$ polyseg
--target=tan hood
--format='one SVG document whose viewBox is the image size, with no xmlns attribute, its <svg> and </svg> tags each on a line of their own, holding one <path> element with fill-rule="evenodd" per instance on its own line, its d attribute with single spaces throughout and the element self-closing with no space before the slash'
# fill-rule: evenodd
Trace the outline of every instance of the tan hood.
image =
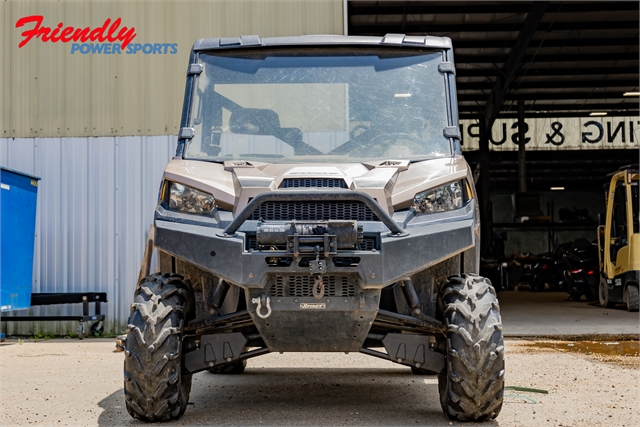
<svg viewBox="0 0 640 427">
<path fill-rule="evenodd" d="M 392 215 L 394 210 L 408 208 L 417 193 L 467 176 L 468 165 L 462 156 L 451 157 L 411 163 L 407 160 L 389 160 L 373 163 L 303 164 L 285 164 L 248 161 L 228 161 L 223 164 L 210 162 L 174 158 L 165 169 L 164 178 L 212 194 L 221 208 L 236 212 L 244 208 L 249 199 L 265 191 L 277 191 L 285 179 L 300 179 L 313 178 L 343 180 L 346 188 L 369 194 L 385 209 Z"/>
</svg>

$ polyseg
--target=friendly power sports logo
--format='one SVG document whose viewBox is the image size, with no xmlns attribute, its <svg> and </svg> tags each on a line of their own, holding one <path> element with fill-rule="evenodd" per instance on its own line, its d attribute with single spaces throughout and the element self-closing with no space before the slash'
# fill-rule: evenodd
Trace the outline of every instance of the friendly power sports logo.
<svg viewBox="0 0 640 427">
<path fill-rule="evenodd" d="M 27 27 L 21 34 L 23 38 L 18 45 L 19 49 L 23 47 L 35 38 L 43 42 L 58 43 L 71 43 L 71 54 L 136 54 L 140 53 L 147 54 L 176 54 L 178 45 L 174 43 L 132 43 L 137 36 L 135 27 L 121 26 L 122 18 L 117 18 L 112 22 L 110 18 L 106 19 L 102 25 L 94 28 L 88 27 L 81 27 L 65 26 L 63 22 L 59 22 L 55 28 L 43 26 L 44 16 L 40 15 L 32 15 L 18 19 L 15 25 L 16 28 Z"/>
</svg>

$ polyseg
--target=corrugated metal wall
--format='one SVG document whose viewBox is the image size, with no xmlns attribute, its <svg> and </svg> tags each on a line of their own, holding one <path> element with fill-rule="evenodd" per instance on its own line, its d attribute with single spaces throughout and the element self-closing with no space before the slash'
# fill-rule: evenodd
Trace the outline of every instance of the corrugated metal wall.
<svg viewBox="0 0 640 427">
<path fill-rule="evenodd" d="M 109 301 L 103 311 L 107 316 L 106 332 L 120 332 L 124 329 L 138 274 L 148 230 L 152 221 L 163 169 L 175 152 L 176 136 L 132 137 L 0 139 L 0 165 L 42 177 L 39 184 L 34 264 L 33 292 L 60 292 L 107 291 Z M 8 323 L 7 333 L 28 335 L 44 331 L 62 334 L 76 331 L 77 323 L 70 322 L 24 323 Z M 62 315 L 82 313 L 80 304 L 64 306 L 33 307 L 30 312 L 35 314 Z"/>
<path fill-rule="evenodd" d="M 247 34 L 258 34 L 264 37 L 310 34 L 343 34 L 343 0 L 215 0 L 204 1 L 0 1 L 0 98 L 4 102 L 0 112 L 0 137 L 72 137 L 177 134 L 179 123 L 189 50 L 196 39 L 208 37 L 235 37 Z M 43 26 L 55 28 L 61 21 L 65 26 L 97 28 L 108 19 L 122 18 L 122 26 L 135 27 L 137 36 L 132 43 L 178 43 L 178 54 L 89 54 L 71 53 L 71 43 L 53 43 L 34 38 L 21 48 L 22 32 L 35 26 L 31 23 L 21 28 L 14 28 L 19 18 L 32 15 L 43 15 Z"/>
</svg>

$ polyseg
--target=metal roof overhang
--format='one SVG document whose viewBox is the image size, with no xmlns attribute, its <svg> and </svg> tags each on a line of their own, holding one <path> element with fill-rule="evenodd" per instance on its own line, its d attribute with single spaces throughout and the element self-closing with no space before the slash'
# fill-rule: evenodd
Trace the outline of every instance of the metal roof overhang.
<svg viewBox="0 0 640 427">
<path fill-rule="evenodd" d="M 381 2 L 349 1 L 348 6 L 348 32 L 352 35 L 383 35 L 389 33 L 444 36 L 452 39 L 455 56 L 460 118 L 475 118 L 491 104 L 496 91 L 503 90 L 496 117 L 515 117 L 517 112 L 516 101 L 524 100 L 526 117 L 569 117 L 584 116 L 593 111 L 606 111 L 609 116 L 635 116 L 639 114 L 638 97 L 623 96 L 624 92 L 639 92 L 639 1 L 508 2 L 432 1 Z M 506 69 L 514 74 L 506 86 L 502 87 Z M 541 15 L 532 26 L 529 21 L 534 13 Z M 514 57 L 518 57 L 517 64 L 508 64 Z M 529 32 L 523 44 L 523 32 Z"/>
<path fill-rule="evenodd" d="M 442 36 L 451 38 L 454 50 L 460 118 L 482 120 L 517 117 L 517 101 L 525 101 L 525 118 L 588 117 L 591 112 L 606 112 L 608 116 L 639 116 L 639 97 L 626 96 L 625 92 L 639 92 L 639 1 L 581 1 L 559 2 L 519 1 L 515 2 L 479 1 L 395 1 L 390 2 L 348 1 L 348 34 L 353 35 L 382 35 L 389 33 Z M 600 190 L 603 177 L 609 172 L 638 157 L 638 150 L 620 150 L 527 151 L 527 190 L 544 191 L 555 185 L 564 186 L 568 189 Z M 518 152 L 490 152 L 490 191 L 518 191 Z M 473 168 L 481 160 L 481 152 L 464 152 Z"/>
</svg>

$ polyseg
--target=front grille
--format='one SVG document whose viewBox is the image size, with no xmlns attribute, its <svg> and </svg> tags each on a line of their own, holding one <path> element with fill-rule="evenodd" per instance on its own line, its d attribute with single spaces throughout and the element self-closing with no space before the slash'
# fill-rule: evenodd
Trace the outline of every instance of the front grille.
<svg viewBox="0 0 640 427">
<path fill-rule="evenodd" d="M 317 187 L 330 188 L 348 188 L 344 180 L 343 179 L 321 178 L 289 178 L 282 181 L 280 188 L 313 188 Z"/>
<path fill-rule="evenodd" d="M 377 221 L 378 219 L 367 205 L 358 201 L 328 201 L 312 202 L 268 201 L 259 206 L 259 208 L 254 211 L 249 219 L 253 220 L 276 221 L 301 220 L 346 220 L 369 221 Z"/>
<path fill-rule="evenodd" d="M 258 250 L 257 240 L 256 236 L 247 236 L 246 241 L 246 249 L 249 250 Z"/>
<path fill-rule="evenodd" d="M 379 249 L 378 241 L 376 237 L 372 236 L 365 236 L 362 241 L 359 245 L 360 250 L 365 251 L 370 251 L 374 249 Z"/>
<path fill-rule="evenodd" d="M 276 278 L 276 282 L 271 286 L 270 291 L 270 296 L 275 297 L 285 297 L 285 287 L 283 278 L 279 276 L 279 277 Z"/>
<path fill-rule="evenodd" d="M 313 296 L 312 290 L 314 283 L 314 277 L 309 275 L 291 275 L 287 276 L 277 276 L 275 281 L 270 288 L 269 293 L 271 297 L 309 297 Z M 328 275 L 323 277 L 324 291 L 324 296 L 351 297 L 355 296 L 355 285 L 348 282 L 347 276 L 338 276 Z"/>
</svg>

